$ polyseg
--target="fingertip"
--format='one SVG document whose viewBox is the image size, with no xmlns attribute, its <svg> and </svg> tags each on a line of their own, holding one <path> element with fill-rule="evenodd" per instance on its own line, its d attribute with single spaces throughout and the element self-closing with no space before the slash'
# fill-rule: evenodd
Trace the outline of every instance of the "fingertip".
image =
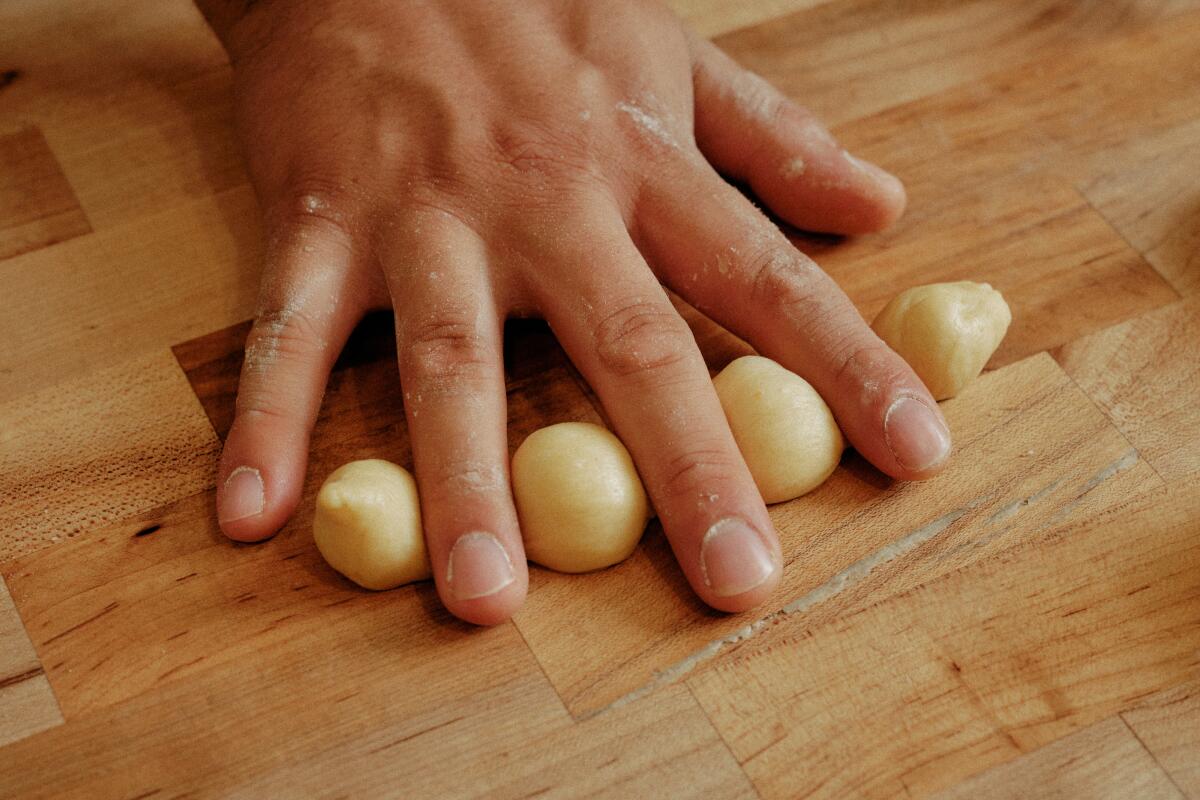
<svg viewBox="0 0 1200 800">
<path fill-rule="evenodd" d="M 271 537 L 286 523 L 298 503 L 304 475 L 307 436 L 293 442 L 282 430 L 268 422 L 265 427 L 255 425 L 243 415 L 236 419 L 227 438 L 218 475 L 216 502 L 217 521 L 223 533 L 232 540 L 242 542 L 257 542 Z"/>
<path fill-rule="evenodd" d="M 777 544 L 772 535 L 763 533 L 747 522 L 737 517 L 728 517 L 715 522 L 704 534 L 700 542 L 699 563 L 703 586 L 696 587 L 706 602 L 719 610 L 737 612 L 753 608 L 766 600 L 778 584 L 781 573 L 781 560 Z"/>
<path fill-rule="evenodd" d="M 493 626 L 507 621 L 523 606 L 527 592 L 527 583 L 523 581 L 515 581 L 510 585 L 495 594 L 484 597 L 462 600 L 443 595 L 443 601 L 450 612 L 462 620 L 481 626 Z"/>
<path fill-rule="evenodd" d="M 445 563 L 441 569 L 442 580 L 438 582 L 439 592 L 447 609 L 460 618 L 478 625 L 494 625 L 509 619 L 522 605 L 527 594 L 528 572 L 523 561 L 515 558 L 496 535 L 488 532 L 473 531 L 459 535 L 445 557 Z"/>
<path fill-rule="evenodd" d="M 897 476 L 907 480 L 917 480 L 931 477 L 945 468 L 952 451 L 952 439 L 949 429 L 939 408 L 933 402 L 913 395 L 903 394 L 893 400 L 884 415 L 883 428 L 885 442 L 899 468 Z"/>
<path fill-rule="evenodd" d="M 759 607 L 769 599 L 777 588 L 782 578 L 782 570 L 777 566 L 764 582 L 753 588 L 739 594 L 723 597 L 705 595 L 704 600 L 715 609 L 729 613 L 740 613 Z"/>
<path fill-rule="evenodd" d="M 845 152 L 844 157 L 861 178 L 860 189 L 864 202 L 859 218 L 850 222 L 858 222 L 860 229 L 852 232 L 857 233 L 867 233 L 883 231 L 893 226 L 903 214 L 907 205 L 907 193 L 902 181 L 896 176 L 877 165 Z"/>
</svg>

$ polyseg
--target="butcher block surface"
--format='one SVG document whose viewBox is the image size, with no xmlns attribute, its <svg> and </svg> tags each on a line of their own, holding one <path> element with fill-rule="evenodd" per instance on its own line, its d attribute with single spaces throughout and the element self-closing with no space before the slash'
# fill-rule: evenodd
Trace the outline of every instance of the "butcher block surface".
<svg viewBox="0 0 1200 800">
<path fill-rule="evenodd" d="M 898 174 L 909 188 L 909 212 L 893 231 L 847 240 L 789 232 L 871 318 L 901 287 L 942 280 L 988 281 L 1008 298 L 1015 321 L 984 375 L 943 406 L 957 444 L 950 468 L 927 483 L 892 482 L 851 451 L 818 491 L 770 510 L 782 538 L 786 577 L 766 606 L 737 616 L 710 611 L 691 594 L 655 521 L 628 562 L 577 577 L 532 567 L 528 602 L 511 622 L 483 630 L 450 617 L 428 583 L 377 594 L 356 588 L 324 564 L 311 541 L 312 498 L 324 475 L 348 459 L 380 457 L 411 465 L 388 315 L 368 317 L 335 367 L 314 436 L 304 498 L 292 523 L 265 544 L 233 545 L 214 522 L 215 466 L 231 415 L 260 269 L 261 225 L 231 130 L 230 66 L 196 11 L 183 0 L 17 0 L 0 5 L 0 796 L 113 798 L 236 797 L 1048 797 L 1200 799 L 1200 158 L 1200 3 L 1195 0 L 760 0 L 674 0 L 678 12 L 734 56 L 826 119 L 845 146 Z M 603 411 L 542 322 L 522 320 L 506 327 L 510 445 L 553 421 L 604 421 Z M 747 348 L 680 303 L 714 371 Z"/>
</svg>

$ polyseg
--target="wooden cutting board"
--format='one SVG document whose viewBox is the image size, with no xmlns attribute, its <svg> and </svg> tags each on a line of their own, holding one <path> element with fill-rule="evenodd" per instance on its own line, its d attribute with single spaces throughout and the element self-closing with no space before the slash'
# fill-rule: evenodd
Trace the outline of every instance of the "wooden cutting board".
<svg viewBox="0 0 1200 800">
<path fill-rule="evenodd" d="M 260 229 L 232 136 L 226 59 L 187 2 L 9 3 L 0 8 L 0 574 L 0 796 L 163 797 L 183 796 L 723 796 L 1200 797 L 1200 411 L 1200 48 L 1200 2 L 777 0 L 677 0 L 683 16 L 745 63 L 832 122 L 846 146 L 900 174 L 910 191 L 909 213 L 893 232 L 849 241 L 789 233 L 837 279 L 868 318 L 902 286 L 941 280 L 988 280 L 1010 299 L 1015 323 L 985 375 L 944 407 L 958 446 L 952 467 L 929 483 L 892 483 L 852 452 L 820 490 L 770 511 L 783 539 L 787 576 L 772 601 L 754 612 L 729 617 L 703 607 L 680 576 L 656 522 L 630 560 L 600 573 L 569 577 L 532 568 L 529 602 L 510 624 L 478 630 L 444 613 L 430 584 L 370 594 L 324 566 L 310 539 L 312 496 L 327 472 L 352 457 L 410 461 L 388 315 L 367 319 L 337 364 L 317 426 L 301 511 L 274 540 L 250 547 L 226 542 L 212 519 L 214 462 L 228 426 L 259 269 Z M 506 327 L 510 445 L 550 422 L 605 416 L 542 322 L 520 321 Z M 713 370 L 744 351 L 744 345 L 680 303 Z"/>
</svg>

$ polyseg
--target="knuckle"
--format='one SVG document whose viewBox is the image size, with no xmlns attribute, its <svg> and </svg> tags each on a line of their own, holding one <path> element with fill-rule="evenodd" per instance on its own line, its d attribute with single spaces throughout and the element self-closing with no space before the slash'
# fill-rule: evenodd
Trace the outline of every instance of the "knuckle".
<svg viewBox="0 0 1200 800">
<path fill-rule="evenodd" d="M 850 342 L 842 347 L 836 359 L 838 369 L 835 380 L 838 385 L 846 386 L 848 390 L 867 402 L 885 394 L 890 387 L 909 384 L 903 364 L 891 350 L 881 342 L 864 341 L 864 337 L 851 335 Z"/>
<path fill-rule="evenodd" d="M 270 395 L 262 392 L 244 392 L 239 394 L 236 405 L 236 416 L 240 421 L 254 425 L 266 422 L 280 422 L 288 424 L 292 424 L 295 418 L 294 410 L 287 408 L 281 403 L 274 401 Z"/>
<path fill-rule="evenodd" d="M 490 138 L 490 150 L 492 158 L 507 172 L 530 177 L 577 180 L 595 176 L 594 165 L 587 155 L 587 149 L 580 142 L 572 141 L 566 133 L 553 134 L 527 123 L 517 127 L 508 127 L 494 132 Z"/>
<path fill-rule="evenodd" d="M 495 368 L 496 357 L 476 321 L 465 315 L 446 314 L 421 320 L 408 330 L 402 358 L 406 375 L 420 385 L 422 391 L 451 391 L 455 385 L 491 377 Z"/>
<path fill-rule="evenodd" d="M 694 500 L 698 497 L 708 495 L 716 485 L 727 482 L 736 467 L 727 450 L 713 446 L 689 449 L 670 458 L 664 466 L 659 487 L 660 493 L 667 498 L 678 500 Z"/>
<path fill-rule="evenodd" d="M 776 125 L 790 104 L 783 95 L 766 80 L 756 73 L 742 68 L 731 80 L 729 91 L 739 112 L 748 120 L 769 126 Z"/>
<path fill-rule="evenodd" d="M 244 357 L 244 369 L 249 376 L 270 371 L 278 364 L 309 360 L 323 353 L 328 347 L 324 329 L 313 316 L 302 309 L 272 306 L 259 311 L 248 337 Z"/>
<path fill-rule="evenodd" d="M 314 229 L 348 234 L 352 210 L 359 204 L 359 197 L 342 183 L 324 178 L 306 176 L 289 180 L 281 201 L 271 209 L 271 219 L 282 230 L 303 230 Z"/>
<path fill-rule="evenodd" d="M 505 468 L 500 463 L 470 458 L 448 460 L 432 466 L 426 470 L 426 476 L 436 490 L 455 495 L 478 494 L 494 494 L 505 488 L 507 478 Z"/>
<path fill-rule="evenodd" d="M 595 330 L 595 348 L 598 359 L 603 368 L 616 375 L 625 376 L 667 370 L 684 362 L 695 343 L 687 326 L 671 306 L 662 303 L 639 300 L 630 300 L 619 304 L 601 319 Z"/>
<path fill-rule="evenodd" d="M 778 244 L 770 244 L 750 251 L 746 264 L 751 284 L 750 289 L 751 299 L 755 306 L 786 317 L 806 316 L 821 308 L 823 274 L 811 259 L 790 247 Z"/>
</svg>

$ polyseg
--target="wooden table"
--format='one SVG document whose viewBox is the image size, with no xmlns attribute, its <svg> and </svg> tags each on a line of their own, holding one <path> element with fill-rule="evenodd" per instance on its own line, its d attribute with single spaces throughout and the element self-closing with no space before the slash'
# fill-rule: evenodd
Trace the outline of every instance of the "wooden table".
<svg viewBox="0 0 1200 800">
<path fill-rule="evenodd" d="M 446 615 L 429 584 L 379 594 L 357 590 L 322 564 L 309 535 L 313 489 L 333 466 L 354 457 L 409 458 L 385 318 L 366 323 L 337 368 L 318 427 L 304 503 L 295 521 L 268 544 L 233 546 L 212 520 L 214 464 L 225 432 L 259 272 L 260 228 L 230 127 L 230 69 L 196 12 L 183 0 L 8 1 L 0 5 L 0 750 L 0 796 L 154 797 L 237 796 L 703 796 L 1200 797 L 1200 58 L 1200 1 L 677 0 L 681 11 L 734 55 L 825 117 L 848 147 L 893 169 L 909 186 L 910 212 L 894 232 L 845 241 L 795 235 L 870 316 L 901 286 L 947 279 L 990 280 L 1014 306 L 1012 331 L 982 379 L 944 406 L 959 447 L 951 468 L 926 484 L 893 484 L 852 454 L 818 492 L 771 510 L 785 543 L 786 581 L 767 607 L 738 617 L 709 612 L 689 593 L 656 526 L 627 563 L 578 578 L 534 569 L 528 604 L 510 624 L 479 630 Z M 512 439 L 558 419 L 598 419 L 597 406 L 541 324 L 509 327 Z M 724 333 L 692 317 L 714 367 L 734 350 Z"/>
</svg>

